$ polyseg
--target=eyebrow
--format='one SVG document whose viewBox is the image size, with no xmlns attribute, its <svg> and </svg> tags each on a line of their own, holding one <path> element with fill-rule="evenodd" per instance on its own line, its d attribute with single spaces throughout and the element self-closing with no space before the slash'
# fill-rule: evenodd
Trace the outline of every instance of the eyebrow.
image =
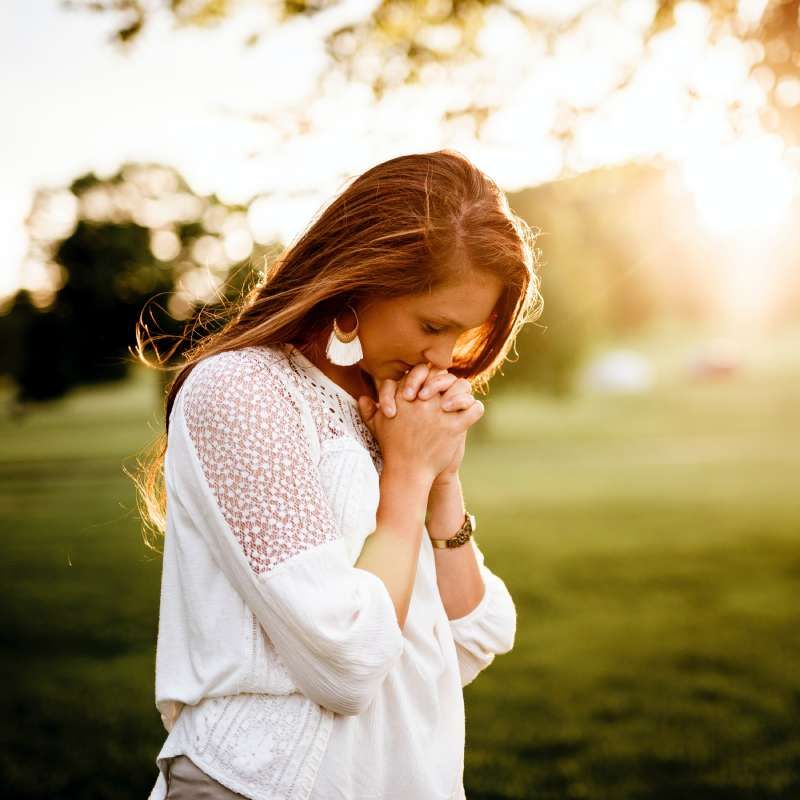
<svg viewBox="0 0 800 800">
<path fill-rule="evenodd" d="M 481 323 L 476 326 L 472 326 L 464 325 L 460 322 L 443 315 L 435 315 L 430 315 L 429 319 L 437 322 L 444 323 L 448 325 L 465 331 L 470 330 L 474 327 L 480 327 Z"/>
<path fill-rule="evenodd" d="M 448 325 L 453 327 L 467 329 L 467 327 L 462 325 L 459 321 L 450 318 L 446 316 L 440 315 L 430 315 L 430 319 L 437 322 L 444 323 Z"/>
</svg>

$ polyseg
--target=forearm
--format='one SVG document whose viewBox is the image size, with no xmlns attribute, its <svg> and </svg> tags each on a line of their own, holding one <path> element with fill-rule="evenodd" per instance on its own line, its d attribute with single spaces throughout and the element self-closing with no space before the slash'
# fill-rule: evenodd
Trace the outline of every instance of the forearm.
<svg viewBox="0 0 800 800">
<path fill-rule="evenodd" d="M 414 586 L 431 479 L 406 469 L 393 469 L 387 466 L 380 475 L 380 500 L 376 515 L 376 530 L 367 537 L 355 566 L 372 572 L 383 580 L 394 603 L 400 628 L 404 627 Z"/>
<path fill-rule="evenodd" d="M 468 542 L 462 546 L 454 548 L 433 548 L 438 587 L 448 618 L 455 619 L 465 616 L 477 606 L 483 597 L 485 588 L 473 548 Z M 454 535 L 464 522 L 465 507 L 459 476 L 455 475 L 452 479 L 432 486 L 429 496 L 426 520 L 428 532 L 432 538 L 448 538 Z"/>
</svg>

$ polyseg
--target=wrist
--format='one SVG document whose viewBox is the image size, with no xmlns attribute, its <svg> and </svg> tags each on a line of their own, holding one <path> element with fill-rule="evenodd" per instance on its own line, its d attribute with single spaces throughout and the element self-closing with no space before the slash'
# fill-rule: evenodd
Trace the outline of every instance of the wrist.
<svg viewBox="0 0 800 800">
<path fill-rule="evenodd" d="M 444 536 L 449 529 L 455 530 L 461 523 L 465 509 L 462 486 L 456 472 L 453 479 L 447 480 L 443 478 L 438 483 L 432 484 L 429 492 L 425 518 L 431 529 L 429 531 L 432 536 Z M 437 533 L 436 529 L 444 529 L 446 533 Z"/>
<path fill-rule="evenodd" d="M 421 471 L 398 468 L 387 468 L 385 464 L 379 479 L 380 489 L 380 497 L 376 514 L 376 522 L 379 527 L 406 531 L 410 522 L 413 527 L 418 526 L 418 533 L 424 524 L 430 490 L 430 482 Z"/>
<path fill-rule="evenodd" d="M 441 473 L 432 480 L 431 487 L 432 489 L 437 488 L 445 488 L 450 486 L 457 485 L 460 481 L 459 470 L 446 473 Z"/>
<path fill-rule="evenodd" d="M 399 462 L 384 461 L 380 477 L 382 482 L 406 484 L 416 489 L 423 489 L 428 493 L 436 476 L 430 471 L 416 463 L 412 464 Z"/>
</svg>

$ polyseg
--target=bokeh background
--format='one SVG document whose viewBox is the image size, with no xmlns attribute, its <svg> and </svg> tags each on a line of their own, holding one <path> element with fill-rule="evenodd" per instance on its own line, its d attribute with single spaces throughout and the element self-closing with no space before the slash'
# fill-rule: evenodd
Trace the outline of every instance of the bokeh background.
<svg viewBox="0 0 800 800">
<path fill-rule="evenodd" d="M 0 240 L 0 573 L 2 577 L 0 783 L 11 798 L 145 798 L 156 778 L 155 758 L 165 735 L 154 702 L 154 665 L 160 578 L 160 554 L 145 545 L 129 471 L 162 427 L 163 374 L 134 359 L 134 322 L 142 317 L 156 334 L 213 324 L 208 314 L 246 287 L 354 175 L 393 155 L 452 147 L 498 180 L 515 211 L 540 230 L 544 314 L 519 336 L 514 360 L 493 380 L 485 416 L 471 433 L 462 479 L 488 564 L 506 580 L 520 614 L 516 645 L 465 690 L 468 729 L 465 781 L 469 800 L 517 798 L 572 800 L 793 800 L 800 795 L 800 25 L 798 0 L 501 0 L 239 0 L 13 0 L 0 6 Z"/>
</svg>

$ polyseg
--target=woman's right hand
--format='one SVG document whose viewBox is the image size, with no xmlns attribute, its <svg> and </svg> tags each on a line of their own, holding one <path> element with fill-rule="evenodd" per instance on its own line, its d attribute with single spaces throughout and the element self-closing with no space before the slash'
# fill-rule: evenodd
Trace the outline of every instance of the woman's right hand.
<svg viewBox="0 0 800 800">
<path fill-rule="evenodd" d="M 484 411 L 484 405 L 476 399 L 467 409 L 459 411 L 446 411 L 441 408 L 442 395 L 436 391 L 429 399 L 406 400 L 402 394 L 405 382 L 413 372 L 413 367 L 400 381 L 395 398 L 396 413 L 392 418 L 386 417 L 371 398 L 365 396 L 359 397 L 359 408 L 362 418 L 381 447 L 384 467 L 406 471 L 418 471 L 431 481 L 451 463 L 462 442 L 465 431 L 481 417 Z"/>
</svg>

